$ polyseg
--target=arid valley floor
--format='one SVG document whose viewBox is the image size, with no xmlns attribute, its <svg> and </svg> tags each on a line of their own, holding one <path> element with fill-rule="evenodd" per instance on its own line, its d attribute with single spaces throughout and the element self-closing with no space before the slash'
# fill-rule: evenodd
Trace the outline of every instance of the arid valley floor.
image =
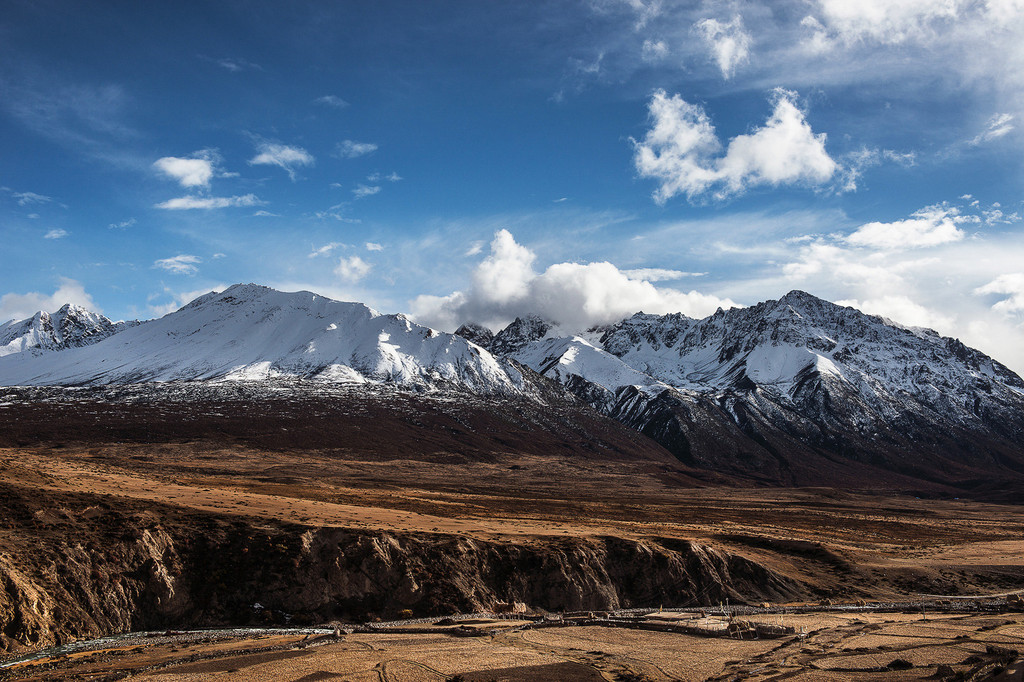
<svg viewBox="0 0 1024 682">
<path fill-rule="evenodd" d="M 620 431 L 600 436 L 601 450 L 587 453 L 556 414 L 508 416 L 521 427 L 547 418 L 549 429 L 529 443 L 502 442 L 514 431 L 446 404 L 360 402 L 343 427 L 329 414 L 311 442 L 288 439 L 286 420 L 253 417 L 244 428 L 217 405 L 167 402 L 159 410 L 96 399 L 68 404 L 43 395 L 31 410 L 11 402 L 0 408 L 7 427 L 0 453 L 0 535 L 5 655 L 10 658 L 41 647 L 118 632 L 149 630 L 151 635 L 1 668 L 0 679 L 306 680 L 587 679 L 937 679 L 941 677 L 1021 679 L 1012 651 L 1024 645 L 1024 616 L 1003 598 L 966 599 L 1024 589 L 1024 507 L 937 496 L 929 500 L 905 491 L 758 488 L 701 478 L 652 448 L 645 460 L 623 454 L 645 444 Z M 604 614 L 628 608 L 666 611 L 631 622 L 664 625 L 702 616 L 682 608 L 719 612 L 726 604 L 762 607 L 734 614 L 735 619 L 786 625 L 794 633 L 777 639 L 739 640 L 596 623 Z M 527 621 L 442 621 L 447 616 L 484 611 L 513 596 L 535 613 L 590 612 L 595 620 L 520 629 Z M 232 625 L 320 628 L 399 618 L 428 619 L 417 625 L 327 634 L 322 631 L 189 635 L 164 631 Z M 488 455 L 447 452 L 420 438 L 420 446 L 396 449 L 387 434 L 409 441 L 403 427 L 437 432 L 455 417 Z M 61 428 L 43 438 L 39 429 L 59 412 Z M 372 423 L 374 437 L 352 435 Z M 314 411 L 306 404 L 291 408 L 307 416 Z M 543 438 L 562 439 L 562 452 Z"/>
</svg>

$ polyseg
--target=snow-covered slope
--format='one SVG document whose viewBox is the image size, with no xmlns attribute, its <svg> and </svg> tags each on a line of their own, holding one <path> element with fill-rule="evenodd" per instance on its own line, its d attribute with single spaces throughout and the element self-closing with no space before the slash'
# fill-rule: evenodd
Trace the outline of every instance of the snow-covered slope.
<svg viewBox="0 0 1024 682">
<path fill-rule="evenodd" d="M 833 304 L 801 291 L 793 291 L 777 301 L 768 301 L 749 308 L 721 311 L 700 321 L 676 316 L 635 316 L 608 330 L 601 339 L 606 348 L 630 366 L 677 387 L 703 393 L 757 386 L 781 400 L 799 403 L 810 381 L 823 381 L 833 386 L 844 385 L 878 409 L 910 397 L 960 412 L 973 410 L 962 398 L 975 392 L 1024 395 L 1024 380 L 993 359 L 928 329 L 904 327 L 883 318 L 866 315 L 854 309 Z"/>
<path fill-rule="evenodd" d="M 383 315 L 359 303 L 342 303 L 307 292 L 285 293 L 257 285 L 236 285 L 221 293 L 206 294 L 170 315 L 132 327 L 95 344 L 40 356 L 18 354 L 0 358 L 0 382 L 4 385 L 89 385 L 184 380 L 250 380 L 281 377 L 298 377 L 327 382 L 384 382 L 421 389 L 453 387 L 489 394 L 518 394 L 530 391 L 529 380 L 509 361 L 499 359 L 463 338 L 417 325 L 401 315 Z"/>
<path fill-rule="evenodd" d="M 557 326 L 536 318 L 519 319 L 497 334 L 489 347 L 557 380 L 598 409 L 655 438 L 687 463 L 761 476 L 769 480 L 802 480 L 794 471 L 828 452 L 893 468 L 913 466 L 928 471 L 940 469 L 970 477 L 973 466 L 985 468 L 996 462 L 1024 461 L 1024 380 L 992 358 L 931 330 L 905 327 L 795 290 L 780 299 L 741 309 L 721 310 L 699 321 L 679 314 L 657 316 L 639 313 L 603 331 L 598 340 L 558 335 Z"/>
<path fill-rule="evenodd" d="M 89 345 L 139 323 L 136 322 L 113 322 L 104 316 L 76 305 L 66 304 L 53 314 L 42 311 L 27 319 L 18 321 L 14 320 L 0 325 L 0 357 L 26 351 L 50 351 Z"/>
</svg>

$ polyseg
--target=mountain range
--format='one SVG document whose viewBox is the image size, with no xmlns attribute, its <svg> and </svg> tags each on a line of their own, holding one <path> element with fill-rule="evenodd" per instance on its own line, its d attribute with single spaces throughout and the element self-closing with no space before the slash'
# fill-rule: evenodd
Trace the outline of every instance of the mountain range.
<svg viewBox="0 0 1024 682">
<path fill-rule="evenodd" d="M 796 291 L 751 307 L 720 310 L 705 319 L 638 313 L 611 326 L 571 331 L 536 316 L 519 318 L 495 334 L 480 325 L 466 324 L 453 335 L 424 327 L 401 315 L 384 315 L 358 303 L 342 303 L 308 292 L 284 293 L 249 283 L 202 296 L 172 314 L 143 323 L 117 323 L 75 306 L 0 327 L 0 385 L 87 386 L 157 382 L 208 382 L 300 380 L 309 384 L 390 384 L 413 392 L 528 398 L 542 403 L 553 389 L 650 437 L 686 465 L 759 484 L 914 488 L 939 492 L 1018 489 L 1024 484 L 1024 381 L 996 360 L 930 330 L 907 327 Z"/>
</svg>

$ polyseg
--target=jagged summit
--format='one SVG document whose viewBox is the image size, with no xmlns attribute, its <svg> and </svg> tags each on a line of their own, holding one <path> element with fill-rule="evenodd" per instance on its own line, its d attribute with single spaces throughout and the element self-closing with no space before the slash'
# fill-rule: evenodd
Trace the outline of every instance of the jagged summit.
<svg viewBox="0 0 1024 682">
<path fill-rule="evenodd" d="M 536 315 L 531 314 L 524 317 L 518 317 L 510 324 L 495 335 L 489 346 L 492 352 L 499 355 L 506 355 L 513 354 L 527 344 L 544 338 L 547 333 L 554 328 L 554 324 Z"/>
<path fill-rule="evenodd" d="M 482 347 L 487 348 L 494 338 L 494 333 L 489 329 L 481 325 L 470 322 L 460 326 L 454 333 Z"/>
<path fill-rule="evenodd" d="M 104 316 L 78 305 L 67 303 L 51 314 L 41 310 L 26 320 L 8 322 L 0 326 L 0 356 L 29 351 L 36 353 L 89 345 L 138 323 L 134 321 L 126 322 L 113 322 Z"/>
</svg>

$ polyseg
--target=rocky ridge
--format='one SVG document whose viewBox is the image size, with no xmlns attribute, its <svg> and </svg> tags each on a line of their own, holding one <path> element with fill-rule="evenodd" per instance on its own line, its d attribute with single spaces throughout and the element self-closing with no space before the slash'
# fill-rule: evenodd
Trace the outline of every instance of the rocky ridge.
<svg viewBox="0 0 1024 682">
<path fill-rule="evenodd" d="M 53 351 L 86 346 L 104 339 L 123 330 L 138 325 L 137 321 L 113 322 L 104 316 L 74 304 L 66 304 L 54 313 L 39 311 L 32 317 L 22 320 L 12 320 L 0 325 L 0 357 L 20 352 L 30 352 Z"/>
<path fill-rule="evenodd" d="M 805 587 L 751 560 L 690 541 L 565 538 L 522 544 L 480 540 L 456 535 L 392 533 L 261 522 L 185 512 L 169 505 L 141 507 L 82 495 L 39 495 L 39 491 L 7 487 L 1 491 L 4 515 L 22 526 L 15 542 L 32 546 L 32 551 L 0 554 L 0 651 L 15 651 L 117 632 L 226 625 L 307 624 L 395 617 L 406 608 L 419 617 L 488 610 L 497 602 L 519 601 L 546 610 L 602 610 L 665 603 L 713 604 L 727 599 L 734 603 L 792 599 L 805 595 Z"/>
<path fill-rule="evenodd" d="M 640 313 L 604 330 L 590 330 L 577 336 L 559 336 L 557 325 L 537 318 L 518 319 L 496 335 L 490 347 L 557 381 L 596 408 L 655 439 L 690 465 L 782 484 L 888 483 L 901 486 L 916 478 L 943 486 L 968 487 L 1001 480 L 1020 484 L 1024 456 L 1024 381 L 1009 369 L 979 351 L 927 329 L 910 328 L 796 291 L 776 300 L 741 309 L 721 310 L 700 321 L 677 314 L 659 316 Z"/>
</svg>

